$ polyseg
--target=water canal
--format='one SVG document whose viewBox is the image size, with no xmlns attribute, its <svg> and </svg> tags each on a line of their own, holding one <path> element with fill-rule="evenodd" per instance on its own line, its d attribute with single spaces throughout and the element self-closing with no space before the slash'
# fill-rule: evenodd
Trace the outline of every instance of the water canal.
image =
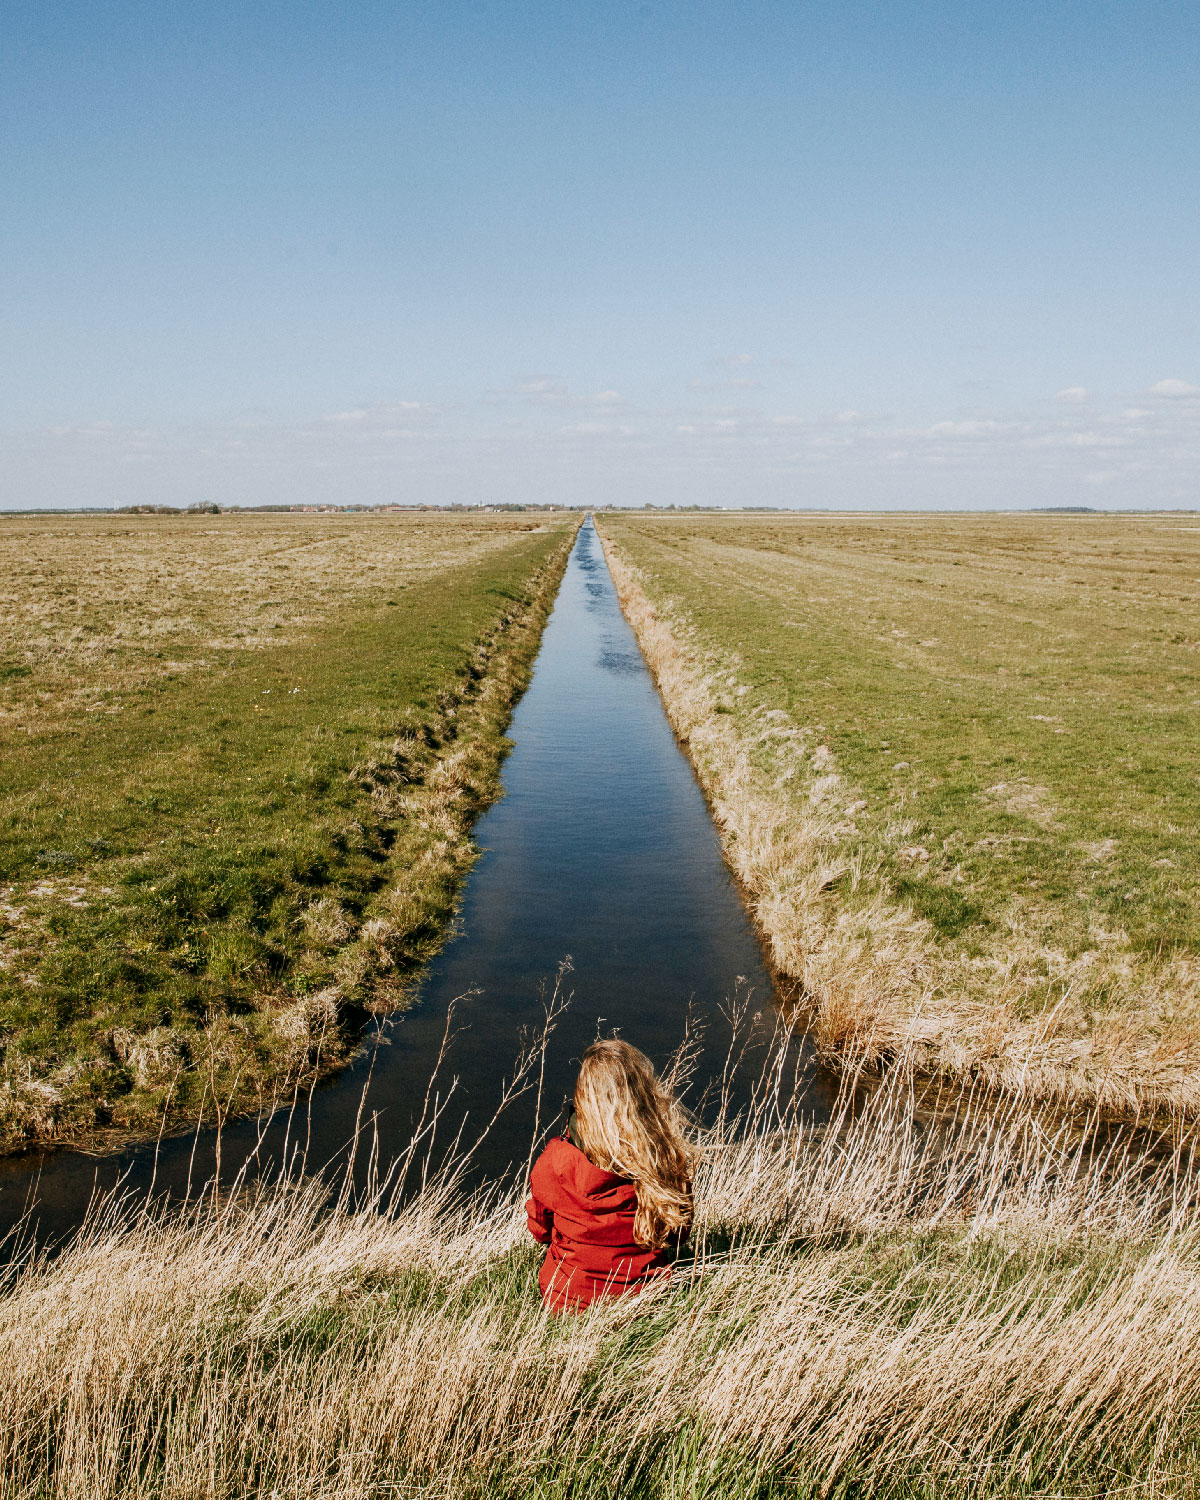
<svg viewBox="0 0 1200 1500">
<path fill-rule="evenodd" d="M 448 1006 L 455 1002 L 456 1036 L 441 1078 L 458 1080 L 440 1132 L 445 1139 L 466 1118 L 466 1135 L 492 1116 L 523 1032 L 542 1018 L 542 992 L 568 956 L 570 1004 L 558 1023 L 547 1051 L 545 1097 L 553 1114 L 572 1083 L 579 1056 L 596 1034 L 617 1031 L 662 1063 L 693 1024 L 705 1040 L 694 1091 L 724 1063 L 729 1035 L 728 1008 L 739 995 L 770 1018 L 774 991 L 762 953 L 728 871 L 701 791 L 673 733 L 634 636 L 622 612 L 590 517 L 579 531 L 530 681 L 509 728 L 515 746 L 504 768 L 505 795 L 476 825 L 482 856 L 469 878 L 454 935 L 430 967 L 414 1006 L 373 1040 L 358 1063 L 314 1093 L 288 1138 L 305 1138 L 310 1166 L 336 1161 L 353 1135 L 365 1092 L 383 1164 L 406 1147 L 443 1039 Z M 99 1158 L 65 1150 L 0 1165 L 0 1231 L 12 1224 L 31 1202 L 41 1237 L 60 1237 L 78 1224 L 93 1194 L 122 1180 L 131 1192 L 194 1189 L 214 1172 L 215 1134 L 207 1132 Z M 533 1122 L 531 1096 L 501 1116 L 477 1155 L 477 1171 L 493 1175 L 526 1158 Z M 260 1140 L 260 1124 L 244 1120 L 221 1133 L 221 1175 L 230 1177 Z M 279 1160 L 286 1124 L 277 1119 L 260 1147 L 259 1160 Z M 828 1085 L 812 1067 L 809 1086 L 814 1113 L 825 1113 Z"/>
</svg>

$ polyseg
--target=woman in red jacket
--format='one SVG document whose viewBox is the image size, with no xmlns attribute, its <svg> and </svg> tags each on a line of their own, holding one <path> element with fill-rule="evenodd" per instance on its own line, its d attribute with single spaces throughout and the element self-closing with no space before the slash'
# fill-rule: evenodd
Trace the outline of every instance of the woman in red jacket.
<svg viewBox="0 0 1200 1500">
<path fill-rule="evenodd" d="M 526 1205 L 530 1233 L 548 1249 L 539 1279 L 544 1301 L 556 1312 L 585 1307 L 598 1297 L 636 1291 L 652 1279 L 668 1274 L 675 1251 L 690 1230 L 693 1214 L 692 1179 L 696 1155 L 683 1136 L 683 1113 L 673 1094 L 659 1081 L 646 1055 L 622 1040 L 598 1040 L 585 1052 L 574 1094 L 567 1137 L 552 1137 L 531 1170 L 531 1197 Z"/>
</svg>

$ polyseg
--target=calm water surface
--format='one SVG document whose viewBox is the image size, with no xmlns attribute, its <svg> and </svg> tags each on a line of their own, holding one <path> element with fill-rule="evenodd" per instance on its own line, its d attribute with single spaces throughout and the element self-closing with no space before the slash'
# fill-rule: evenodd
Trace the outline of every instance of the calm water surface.
<svg viewBox="0 0 1200 1500">
<path fill-rule="evenodd" d="M 573 996 L 549 1043 L 545 1095 L 552 1115 L 571 1086 L 581 1052 L 598 1032 L 618 1031 L 661 1063 L 681 1041 L 691 1017 L 706 1039 L 695 1088 L 721 1069 L 730 1033 L 725 1012 L 739 994 L 763 1014 L 760 1031 L 769 1028 L 773 991 L 761 951 L 725 866 L 704 799 L 674 736 L 632 632 L 620 610 L 599 542 L 589 519 L 581 529 L 545 633 L 530 686 L 517 709 L 509 732 L 516 745 L 503 771 L 506 794 L 476 825 L 483 855 L 469 878 L 455 934 L 429 969 L 416 1004 L 369 1045 L 361 1061 L 315 1093 L 300 1119 L 274 1121 L 258 1153 L 261 1161 L 279 1161 L 287 1140 L 307 1142 L 309 1165 L 336 1163 L 353 1135 L 366 1087 L 366 1118 L 375 1120 L 382 1164 L 404 1149 L 420 1109 L 454 1001 L 457 1032 L 440 1080 L 457 1080 L 440 1135 L 452 1134 L 466 1115 L 466 1134 L 492 1116 L 523 1032 L 542 1018 L 542 998 L 564 958 L 573 964 L 564 986 Z M 215 1160 L 213 1134 L 205 1132 L 102 1158 L 66 1151 L 0 1164 L 0 1228 L 7 1228 L 31 1202 L 41 1236 L 62 1236 L 78 1224 L 94 1192 L 122 1180 L 137 1194 L 150 1186 L 178 1193 L 211 1177 Z M 525 1098 L 500 1117 L 477 1154 L 477 1172 L 495 1175 L 527 1156 L 533 1123 L 532 1098 Z M 221 1176 L 232 1175 L 260 1139 L 257 1122 L 241 1122 L 222 1133 Z M 810 1067 L 808 1089 L 815 1114 L 826 1112 L 829 1085 Z"/>
</svg>

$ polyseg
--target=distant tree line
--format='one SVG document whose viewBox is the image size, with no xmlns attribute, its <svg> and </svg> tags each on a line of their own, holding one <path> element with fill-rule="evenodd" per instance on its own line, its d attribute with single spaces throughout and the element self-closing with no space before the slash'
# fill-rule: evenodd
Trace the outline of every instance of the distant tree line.
<svg viewBox="0 0 1200 1500">
<path fill-rule="evenodd" d="M 487 512 L 491 513 L 554 512 L 583 508 L 551 503 L 480 503 L 476 505 L 457 503 L 442 505 L 423 503 L 406 504 L 394 503 L 378 505 L 354 504 L 266 504 L 255 506 L 229 505 L 223 506 L 213 502 L 195 502 L 184 507 L 161 504 L 135 504 L 113 508 L 113 513 L 138 515 L 159 514 L 169 515 L 188 514 L 263 513 L 373 513 L 414 512 Z"/>
</svg>

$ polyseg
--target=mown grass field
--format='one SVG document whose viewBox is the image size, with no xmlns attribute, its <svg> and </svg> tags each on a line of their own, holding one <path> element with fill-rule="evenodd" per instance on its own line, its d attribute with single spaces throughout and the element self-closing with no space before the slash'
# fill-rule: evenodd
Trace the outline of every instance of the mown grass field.
<svg viewBox="0 0 1200 1500">
<path fill-rule="evenodd" d="M 0 1150 L 36 1140 L 152 1131 L 161 1120 L 256 1106 L 343 1059 L 365 1011 L 392 1006 L 435 946 L 473 853 L 468 830 L 497 789 L 508 711 L 527 675 L 573 523 L 567 518 L 366 515 L 58 516 L 0 518 Z"/>
<path fill-rule="evenodd" d="M 1193 1111 L 1200 1101 L 1200 520 L 1186 516 L 651 516 L 608 513 L 600 524 L 626 571 L 623 590 L 680 731 L 689 742 L 779 968 L 802 983 L 829 1046 L 888 1050 L 902 1038 L 925 1040 L 931 1066 L 981 1075 L 1027 1091 L 1135 1110 L 1146 1105 Z"/>
</svg>

